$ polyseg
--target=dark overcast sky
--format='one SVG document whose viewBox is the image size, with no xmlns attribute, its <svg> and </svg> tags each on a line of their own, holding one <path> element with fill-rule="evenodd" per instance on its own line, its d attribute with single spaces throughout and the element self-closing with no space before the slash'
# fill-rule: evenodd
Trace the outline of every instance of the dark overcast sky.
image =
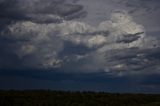
<svg viewBox="0 0 160 106">
<path fill-rule="evenodd" d="M 131 92 L 154 93 L 160 93 L 160 36 L 159 38 L 160 30 L 160 25 L 159 21 L 160 17 L 160 1 L 156 0 L 78 0 L 4 0 L 0 0 L 0 89 L 42 89 L 65 90 L 83 90 L 117 92 Z"/>
</svg>

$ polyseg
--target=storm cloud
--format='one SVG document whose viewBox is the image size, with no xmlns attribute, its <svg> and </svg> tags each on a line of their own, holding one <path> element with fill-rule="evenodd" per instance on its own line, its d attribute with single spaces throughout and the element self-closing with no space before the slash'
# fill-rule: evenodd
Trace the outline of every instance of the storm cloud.
<svg viewBox="0 0 160 106">
<path fill-rule="evenodd" d="M 79 19 L 84 18 L 87 14 L 83 6 L 66 0 L 29 0 L 25 1 L 17 0 L 0 0 L 0 13 L 1 19 L 5 22 L 1 22 L 0 45 L 1 49 L 0 56 L 0 69 L 35 69 L 52 70 L 56 70 L 68 73 L 85 73 L 104 72 L 110 74 L 119 75 L 132 74 L 136 74 L 159 73 L 160 68 L 157 64 L 160 62 L 159 53 L 159 40 L 155 37 L 146 35 L 146 31 L 144 26 L 136 22 L 128 12 L 124 10 L 118 10 L 112 11 L 109 18 L 95 26 L 93 26 L 85 22 L 79 21 Z"/>
</svg>

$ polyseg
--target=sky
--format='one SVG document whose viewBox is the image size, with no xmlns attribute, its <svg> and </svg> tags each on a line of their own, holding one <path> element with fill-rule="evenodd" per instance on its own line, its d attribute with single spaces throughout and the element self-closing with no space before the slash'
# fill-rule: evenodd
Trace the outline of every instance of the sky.
<svg viewBox="0 0 160 106">
<path fill-rule="evenodd" d="M 16 89 L 20 90 L 27 89 L 43 89 L 60 90 L 83 91 L 95 91 L 116 92 L 125 93 L 123 92 L 138 93 L 160 93 L 160 36 L 159 38 L 160 30 L 160 1 L 156 0 L 24 0 L 0 0 L 0 89 Z"/>
</svg>

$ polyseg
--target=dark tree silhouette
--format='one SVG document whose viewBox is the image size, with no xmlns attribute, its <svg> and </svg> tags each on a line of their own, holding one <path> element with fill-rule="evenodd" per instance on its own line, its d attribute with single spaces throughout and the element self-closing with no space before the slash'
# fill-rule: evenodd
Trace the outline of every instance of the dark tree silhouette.
<svg viewBox="0 0 160 106">
<path fill-rule="evenodd" d="M 100 92 L 99 93 L 91 92 L 72 92 L 52 91 L 39 90 L 21 91 L 12 91 L 14 90 L 8 91 L 2 91 L 1 89 L 0 94 L 0 106 L 160 106 L 160 95 L 146 94 L 116 94 Z"/>
</svg>

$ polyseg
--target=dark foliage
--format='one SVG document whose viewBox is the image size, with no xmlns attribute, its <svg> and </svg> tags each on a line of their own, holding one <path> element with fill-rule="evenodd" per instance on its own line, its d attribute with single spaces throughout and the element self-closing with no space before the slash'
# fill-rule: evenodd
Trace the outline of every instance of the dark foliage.
<svg viewBox="0 0 160 106">
<path fill-rule="evenodd" d="M 0 91 L 0 106 L 160 106 L 160 95 L 144 94 L 115 94 L 99 92 L 100 93 L 90 92 L 71 92 L 53 91 L 36 90 L 28 91 L 15 91 L 11 90 L 13 91 Z"/>
</svg>

